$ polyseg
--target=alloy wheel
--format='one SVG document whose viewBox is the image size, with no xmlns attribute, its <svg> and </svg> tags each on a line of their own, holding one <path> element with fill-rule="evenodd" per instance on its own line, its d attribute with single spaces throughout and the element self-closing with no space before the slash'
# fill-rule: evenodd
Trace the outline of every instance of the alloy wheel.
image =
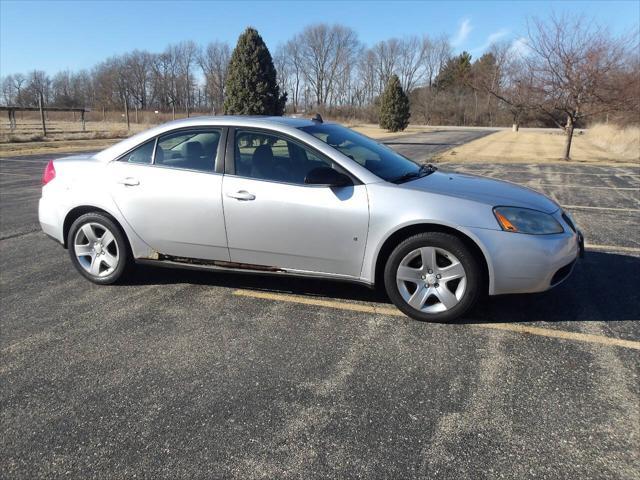
<svg viewBox="0 0 640 480">
<path fill-rule="evenodd" d="M 116 240 L 113 234 L 108 228 L 101 224 L 96 222 L 90 222 L 82 225 L 77 231 L 74 240 L 74 252 L 80 265 L 86 272 L 95 277 L 105 277 L 111 274 L 118 266 L 120 259 L 120 251 Z"/>
<path fill-rule="evenodd" d="M 396 273 L 396 282 L 399 292 L 406 303 L 416 310 L 426 313 L 437 313 L 449 310 L 459 304 L 466 290 L 467 278 L 465 270 L 461 262 L 450 252 L 442 248 L 430 246 L 425 246 L 411 251 L 401 260 Z"/>
</svg>

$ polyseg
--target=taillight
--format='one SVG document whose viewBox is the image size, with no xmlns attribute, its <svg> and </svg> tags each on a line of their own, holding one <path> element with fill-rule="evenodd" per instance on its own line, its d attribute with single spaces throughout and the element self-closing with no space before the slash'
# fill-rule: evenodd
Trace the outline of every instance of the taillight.
<svg viewBox="0 0 640 480">
<path fill-rule="evenodd" d="M 49 161 L 47 164 L 43 173 L 42 179 L 42 183 L 43 187 L 45 185 L 55 178 L 56 174 L 53 161 Z"/>
</svg>

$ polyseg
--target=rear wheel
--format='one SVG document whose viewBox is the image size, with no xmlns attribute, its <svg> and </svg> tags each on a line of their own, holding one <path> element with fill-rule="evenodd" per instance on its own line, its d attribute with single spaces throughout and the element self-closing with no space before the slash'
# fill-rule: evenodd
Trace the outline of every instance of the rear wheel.
<svg viewBox="0 0 640 480">
<path fill-rule="evenodd" d="M 399 309 L 412 318 L 423 321 L 434 322 L 447 322 L 457 319 L 469 310 L 477 300 L 481 287 L 482 276 L 478 262 L 472 253 L 459 238 L 453 235 L 437 232 L 427 232 L 410 237 L 398 245 L 391 254 L 385 267 L 384 280 L 388 296 Z"/>
<path fill-rule="evenodd" d="M 97 284 L 112 284 L 120 279 L 131 263 L 128 244 L 120 229 L 112 219 L 102 213 L 89 213 L 79 217 L 72 225 L 69 231 L 67 244 L 72 263 L 75 267 L 84 277 Z"/>
</svg>

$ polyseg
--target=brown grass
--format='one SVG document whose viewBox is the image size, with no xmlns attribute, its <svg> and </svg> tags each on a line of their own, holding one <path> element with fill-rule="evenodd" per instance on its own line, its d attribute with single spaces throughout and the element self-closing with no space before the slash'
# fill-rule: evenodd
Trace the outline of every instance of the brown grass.
<svg viewBox="0 0 640 480">
<path fill-rule="evenodd" d="M 452 148 L 437 155 L 435 160 L 446 162 L 513 163 L 540 163 L 563 162 L 564 145 L 566 137 L 562 131 L 546 131 L 522 129 L 518 132 L 508 130 L 500 131 L 461 146 Z M 571 161 L 575 163 L 582 162 L 592 163 L 596 162 L 611 163 L 632 163 L 640 161 L 640 137 L 638 128 L 619 129 L 613 126 L 596 126 L 584 133 L 575 133 L 571 150 Z"/>
<path fill-rule="evenodd" d="M 411 125 L 407 127 L 407 129 L 401 132 L 390 132 L 374 124 L 346 124 L 346 126 L 372 138 L 381 139 L 400 136 L 411 135 L 430 131 L 435 128 L 422 125 Z"/>
<path fill-rule="evenodd" d="M 86 122 L 86 128 L 83 132 L 81 123 L 77 121 L 50 120 L 47 124 L 47 137 L 42 135 L 40 120 L 32 116 L 28 118 L 18 118 L 17 129 L 11 132 L 7 119 L 0 122 L 0 157 L 41 154 L 64 152 L 76 152 L 98 150 L 117 142 L 122 139 L 151 127 L 149 123 L 141 124 L 132 123 L 129 133 L 123 121 L 104 122 L 100 121 L 94 121 Z M 427 127 L 415 126 L 410 126 L 403 132 L 388 132 L 375 125 L 369 124 L 356 124 L 349 126 L 366 135 L 376 138 L 385 138 L 413 134 L 425 131 Z"/>
<path fill-rule="evenodd" d="M 586 139 L 599 148 L 609 152 L 622 160 L 637 161 L 640 154 L 640 127 L 636 126 L 630 126 L 622 128 L 609 124 L 596 124 L 587 131 Z"/>
</svg>

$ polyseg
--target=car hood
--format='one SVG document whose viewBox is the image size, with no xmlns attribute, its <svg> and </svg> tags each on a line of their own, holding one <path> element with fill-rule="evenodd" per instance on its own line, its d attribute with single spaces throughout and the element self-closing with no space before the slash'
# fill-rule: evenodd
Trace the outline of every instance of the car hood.
<svg viewBox="0 0 640 480">
<path fill-rule="evenodd" d="M 480 202 L 492 206 L 513 206 L 533 209 L 548 213 L 553 213 L 559 208 L 558 204 L 546 196 L 532 189 L 508 182 L 475 175 L 437 171 L 429 175 L 415 180 L 400 184 L 399 187 L 456 197 Z"/>
</svg>

